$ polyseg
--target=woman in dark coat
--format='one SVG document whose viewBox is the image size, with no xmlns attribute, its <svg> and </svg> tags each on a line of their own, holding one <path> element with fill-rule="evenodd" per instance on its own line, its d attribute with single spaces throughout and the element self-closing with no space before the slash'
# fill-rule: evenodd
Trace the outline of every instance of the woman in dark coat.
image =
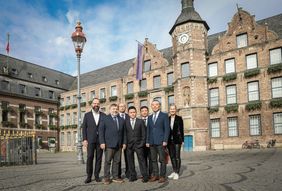
<svg viewBox="0 0 282 191">
<path fill-rule="evenodd" d="M 179 173 L 181 165 L 181 160 L 180 155 L 182 143 L 184 142 L 184 135 L 183 120 L 181 116 L 176 115 L 177 109 L 175 105 L 171 105 L 169 109 L 170 117 L 169 115 L 170 129 L 170 134 L 168 142 L 168 148 L 171 161 L 172 162 L 173 172 L 172 174 L 168 176 L 168 178 L 176 180 L 179 178 Z"/>
</svg>

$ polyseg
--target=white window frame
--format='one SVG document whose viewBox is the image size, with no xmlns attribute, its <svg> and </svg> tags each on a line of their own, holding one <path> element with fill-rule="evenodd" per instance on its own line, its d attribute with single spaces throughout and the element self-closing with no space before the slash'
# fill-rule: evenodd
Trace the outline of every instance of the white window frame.
<svg viewBox="0 0 282 191">
<path fill-rule="evenodd" d="M 208 64 L 208 77 L 214 77 L 218 75 L 218 66 L 217 62 L 213 63 Z"/>
<path fill-rule="evenodd" d="M 236 85 L 229 85 L 231 86 L 227 86 L 226 89 L 226 104 L 236 104 L 237 102 L 237 92 Z"/>
<path fill-rule="evenodd" d="M 282 113 L 274 113 L 273 116 L 273 124 L 274 134 L 282 134 Z"/>
<path fill-rule="evenodd" d="M 277 64 L 282 63 L 282 48 L 278 48 L 270 50 L 269 54 L 270 58 L 270 65 L 275 64 Z"/>
<path fill-rule="evenodd" d="M 250 54 L 246 56 L 246 65 L 247 69 L 253 69 L 258 67 L 257 57 L 257 53 L 253 53 L 255 54 Z"/>
<path fill-rule="evenodd" d="M 260 115 L 250 115 L 249 118 L 249 123 L 250 135 L 253 136 L 257 136 L 261 135 L 261 119 Z"/>
<path fill-rule="evenodd" d="M 235 59 L 233 58 L 229 59 L 228 59 L 224 61 L 225 65 L 225 73 L 228 74 L 236 72 L 235 61 Z"/>
<path fill-rule="evenodd" d="M 248 86 L 248 101 L 256 101 L 260 100 L 259 84 L 259 82 L 257 81 L 252 81 L 254 82 L 249 82 L 247 86 Z M 254 87 L 251 87 L 252 86 Z"/>
<path fill-rule="evenodd" d="M 214 106 L 219 106 L 219 88 L 212 88 L 214 89 L 210 89 L 209 92 L 209 106 L 213 107 Z M 217 92 L 217 96 L 216 94 Z"/>
<path fill-rule="evenodd" d="M 279 78 L 272 78 L 271 81 L 272 94 L 272 98 L 281 98 L 282 96 L 282 77 L 277 77 Z"/>
<path fill-rule="evenodd" d="M 218 119 L 211 119 L 210 122 L 210 132 L 211 132 L 210 136 L 213 138 L 219 138 L 221 136 L 220 127 L 220 120 Z"/>
<path fill-rule="evenodd" d="M 236 36 L 237 48 L 240 48 L 248 46 L 248 37 L 247 33 L 243 33 L 245 34 L 241 34 Z"/>
<path fill-rule="evenodd" d="M 229 137 L 237 137 L 238 135 L 238 121 L 237 117 L 229 117 L 231 118 L 227 118 L 228 134 Z"/>
</svg>

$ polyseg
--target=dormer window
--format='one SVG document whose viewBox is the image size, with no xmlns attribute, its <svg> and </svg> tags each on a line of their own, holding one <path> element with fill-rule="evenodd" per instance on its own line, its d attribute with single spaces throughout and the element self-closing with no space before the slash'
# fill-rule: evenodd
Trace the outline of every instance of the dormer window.
<svg viewBox="0 0 282 191">
<path fill-rule="evenodd" d="M 248 46 L 248 40 L 247 42 L 248 38 L 247 40 L 247 34 L 246 33 L 244 34 L 239 35 L 235 38 L 237 38 L 237 48 L 240 48 Z"/>
<path fill-rule="evenodd" d="M 13 68 L 12 68 L 11 72 L 12 74 L 17 75 L 18 73 L 17 69 Z"/>
<path fill-rule="evenodd" d="M 59 85 L 59 80 L 55 80 L 55 84 L 58 85 Z"/>
<path fill-rule="evenodd" d="M 44 76 L 42 77 L 42 81 L 47 82 L 47 78 L 48 77 Z"/>
<path fill-rule="evenodd" d="M 29 73 L 27 74 L 28 78 L 32 79 L 33 77 L 32 73 Z"/>
</svg>

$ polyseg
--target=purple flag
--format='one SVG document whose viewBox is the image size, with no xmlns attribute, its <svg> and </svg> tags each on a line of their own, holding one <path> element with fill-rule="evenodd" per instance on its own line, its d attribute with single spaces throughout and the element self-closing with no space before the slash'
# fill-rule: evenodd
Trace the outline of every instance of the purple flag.
<svg viewBox="0 0 282 191">
<path fill-rule="evenodd" d="M 143 57 L 143 47 L 139 42 L 138 44 L 138 52 L 137 59 L 137 63 L 136 70 L 137 68 L 136 73 L 136 79 L 138 80 L 142 80 L 142 73 Z"/>
</svg>

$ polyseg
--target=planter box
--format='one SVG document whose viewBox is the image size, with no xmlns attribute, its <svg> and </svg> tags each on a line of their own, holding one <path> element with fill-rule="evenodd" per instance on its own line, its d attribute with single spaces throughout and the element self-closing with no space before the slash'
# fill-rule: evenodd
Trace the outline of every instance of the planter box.
<svg viewBox="0 0 282 191">
<path fill-rule="evenodd" d="M 271 100 L 270 103 L 270 107 L 273 108 L 282 108 L 282 98 L 275 98 Z"/>
<path fill-rule="evenodd" d="M 260 110 L 262 105 L 261 101 L 251 101 L 247 103 L 245 107 L 246 110 L 249 111 Z"/>
<path fill-rule="evenodd" d="M 237 74 L 235 73 L 229 73 L 231 74 L 227 74 L 223 76 L 223 81 L 227 82 L 237 79 Z"/>
<path fill-rule="evenodd" d="M 277 64 L 269 65 L 268 70 L 267 69 L 268 74 L 281 72 L 282 70 L 282 63 Z"/>
<path fill-rule="evenodd" d="M 106 98 L 103 98 L 99 99 L 100 103 L 105 103 L 106 102 Z"/>
<path fill-rule="evenodd" d="M 217 77 L 212 77 L 207 79 L 208 84 L 216 83 L 217 81 Z"/>
<path fill-rule="evenodd" d="M 230 105 L 226 105 L 225 108 L 226 112 L 229 113 L 234 112 L 238 112 L 238 104 L 228 104 Z"/>
<path fill-rule="evenodd" d="M 214 113 L 219 111 L 219 107 L 217 106 L 211 106 L 213 107 L 208 107 L 209 114 L 210 113 Z"/>
<path fill-rule="evenodd" d="M 141 97 L 147 97 L 148 96 L 148 92 L 146 91 L 140 91 L 142 92 L 138 92 L 138 96 Z"/>
<path fill-rule="evenodd" d="M 134 94 L 133 93 L 125 95 L 125 100 L 133 99 L 134 98 Z"/>
<path fill-rule="evenodd" d="M 174 87 L 172 86 L 167 86 L 169 87 L 165 87 L 164 90 L 166 93 L 173 92 L 174 91 Z"/>
<path fill-rule="evenodd" d="M 246 78 L 250 78 L 258 75 L 259 73 L 260 75 L 260 69 L 258 68 L 254 68 L 256 69 L 250 69 L 245 71 L 244 73 L 244 77 Z"/>
<path fill-rule="evenodd" d="M 109 101 L 115 101 L 119 98 L 116 96 L 111 96 L 110 98 L 109 96 Z"/>
</svg>

